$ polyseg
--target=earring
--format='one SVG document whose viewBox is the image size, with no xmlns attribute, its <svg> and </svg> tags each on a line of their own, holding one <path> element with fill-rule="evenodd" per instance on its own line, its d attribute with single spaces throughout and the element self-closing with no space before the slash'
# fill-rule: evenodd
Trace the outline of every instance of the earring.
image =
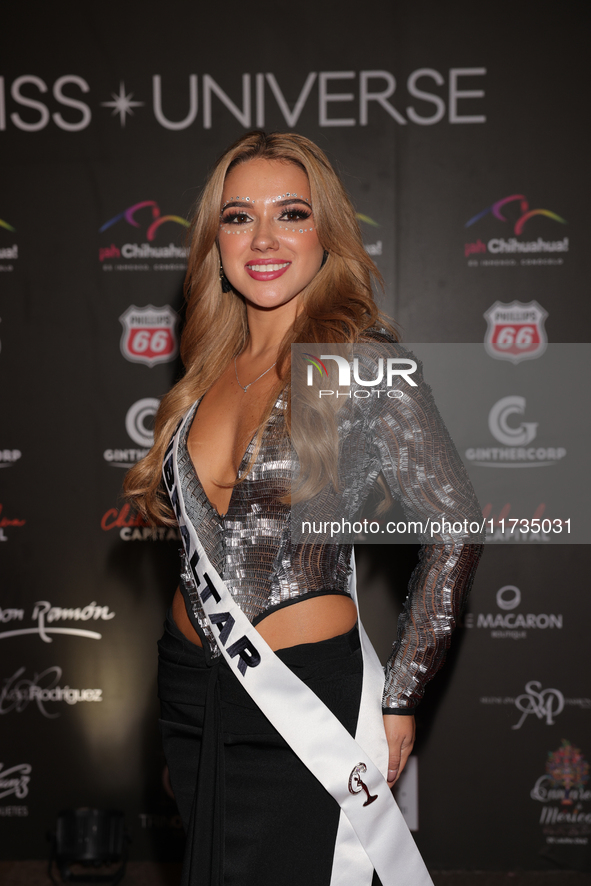
<svg viewBox="0 0 591 886">
<path fill-rule="evenodd" d="M 223 268 L 221 261 L 220 262 L 219 277 L 221 285 L 222 292 L 227 293 L 232 291 L 232 286 L 225 274 Z"/>
<path fill-rule="evenodd" d="M 322 258 L 321 268 L 325 265 L 328 257 L 329 253 L 325 250 L 323 254 L 323 260 Z"/>
</svg>

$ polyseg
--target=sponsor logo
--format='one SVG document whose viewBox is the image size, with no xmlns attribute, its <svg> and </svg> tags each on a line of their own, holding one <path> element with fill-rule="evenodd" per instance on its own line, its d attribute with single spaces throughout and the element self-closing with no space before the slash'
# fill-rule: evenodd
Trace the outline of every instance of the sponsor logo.
<svg viewBox="0 0 591 886">
<path fill-rule="evenodd" d="M 475 466 L 491 468 L 516 468 L 549 466 L 558 463 L 566 454 L 566 448 L 558 446 L 529 445 L 537 438 L 538 422 L 516 420 L 515 416 L 524 416 L 526 411 L 526 399 L 519 395 L 510 395 L 500 399 L 490 409 L 488 419 L 488 427 L 491 434 L 503 447 L 470 447 L 465 452 L 466 459 Z"/>
<path fill-rule="evenodd" d="M 31 679 L 24 676 L 27 669 L 23 666 L 15 671 L 10 677 L 4 678 L 0 692 L 0 715 L 5 715 L 12 712 L 22 713 L 31 702 L 36 707 L 42 716 L 49 719 L 54 719 L 60 716 L 59 712 L 52 710 L 55 704 L 64 703 L 73 706 L 79 703 L 102 702 L 102 689 L 73 689 L 69 685 L 59 686 L 62 675 L 62 669 L 57 666 L 49 667 L 41 672 L 35 672 Z"/>
<path fill-rule="evenodd" d="M 18 244 L 13 240 L 15 239 L 12 235 L 16 233 L 15 228 L 8 222 L 0 218 L 0 231 L 3 235 L 0 241 L 0 273 L 5 272 L 11 272 L 15 269 L 13 262 L 17 261 L 19 257 L 18 250 Z M 10 246 L 7 242 L 7 236 L 10 241 Z M 6 234 L 3 232 L 9 232 Z"/>
<path fill-rule="evenodd" d="M 99 261 L 104 271 L 149 271 L 186 270 L 187 249 L 173 242 L 163 245 L 154 241 L 163 239 L 163 232 L 169 231 L 171 223 L 186 229 L 190 222 L 177 215 L 163 215 L 157 202 L 150 200 L 145 200 L 132 205 L 103 224 L 99 230 L 100 235 L 110 230 L 109 238 L 111 242 L 99 245 Z M 127 225 L 126 233 L 130 242 L 121 243 L 121 232 L 123 225 Z M 131 242 L 132 233 L 144 242 Z M 116 243 L 113 238 L 115 232 Z"/>
<path fill-rule="evenodd" d="M 464 627 L 471 629 L 484 629 L 489 630 L 491 639 L 512 639 L 517 640 L 527 638 L 527 630 L 559 630 L 563 628 L 563 615 L 514 611 L 521 605 L 522 595 L 520 589 L 513 585 L 505 585 L 498 590 L 496 596 L 496 603 L 500 611 L 495 613 L 467 613 L 464 619 Z"/>
<path fill-rule="evenodd" d="M 44 642 L 49 643 L 53 642 L 51 634 L 67 635 L 99 640 L 102 638 L 102 634 L 95 631 L 71 627 L 55 626 L 57 622 L 71 621 L 108 621 L 115 617 L 115 613 L 110 611 L 107 605 L 99 605 L 94 601 L 83 607 L 70 608 L 54 606 L 48 601 L 38 601 L 34 604 L 31 616 L 31 620 L 37 624 L 33 627 L 21 628 L 11 627 L 5 630 L 0 630 L 0 640 L 12 637 L 26 635 L 37 635 Z M 0 625 L 22 623 L 24 619 L 24 608 L 0 608 Z"/>
<path fill-rule="evenodd" d="M 591 812 L 587 804 L 591 801 L 591 791 L 588 787 L 589 773 L 589 765 L 579 748 L 575 747 L 567 740 L 563 739 L 559 748 L 553 752 L 549 752 L 544 773 L 536 781 L 530 793 L 531 800 L 541 804 L 539 822 L 548 844 L 564 844 L 587 845 L 591 831 Z"/>
<path fill-rule="evenodd" d="M 106 511 L 101 520 L 101 529 L 105 531 L 118 530 L 119 537 L 124 541 L 173 541 L 177 542 L 181 540 L 178 528 L 162 526 L 156 527 L 149 526 L 140 514 L 135 512 L 127 502 L 121 509 L 111 508 Z"/>
<path fill-rule="evenodd" d="M 0 449 L 0 469 L 13 466 L 22 456 L 22 451 L 15 449 Z"/>
<path fill-rule="evenodd" d="M 67 133 L 82 131 L 106 115 L 123 130 L 138 117 L 150 115 L 158 125 L 170 131 L 182 131 L 191 126 L 207 129 L 226 124 L 229 115 L 246 130 L 254 128 L 295 129 L 305 106 L 315 106 L 319 127 L 367 126 L 369 122 L 393 119 L 400 125 L 433 125 L 445 121 L 450 124 L 484 124 L 487 118 L 483 111 L 485 67 L 454 67 L 440 71 L 427 66 L 411 71 L 405 80 L 386 70 L 363 70 L 304 72 L 294 105 L 290 89 L 285 97 L 282 85 L 274 73 L 237 73 L 228 94 L 209 73 L 188 75 L 183 97 L 187 113 L 179 119 L 171 119 L 167 105 L 172 89 L 179 90 L 159 74 L 141 78 L 141 91 L 120 79 L 117 87 L 104 100 L 93 103 L 88 97 L 96 93 L 87 80 L 76 74 L 61 75 L 52 82 L 32 74 L 0 79 L 0 107 L 11 110 L 2 116 L 0 128 L 13 127 L 24 132 L 35 132 L 54 126 Z M 23 105 L 28 111 L 22 116 Z"/>
<path fill-rule="evenodd" d="M 550 519 L 544 516 L 546 509 L 546 503 L 541 503 L 534 509 L 532 517 L 511 517 L 512 505 L 509 501 L 499 507 L 498 512 L 493 511 L 493 503 L 489 502 L 482 508 L 487 532 L 486 542 L 515 543 L 529 542 L 548 543 L 557 535 L 562 534 L 566 537 L 570 532 L 570 521 L 559 518 Z"/>
<path fill-rule="evenodd" d="M 539 358 L 546 351 L 547 340 L 544 322 L 549 314 L 535 301 L 524 303 L 516 301 L 507 304 L 497 301 L 483 314 L 488 325 L 484 340 L 485 348 L 488 354 L 497 359 L 509 360 L 515 364 L 527 359 Z"/>
<path fill-rule="evenodd" d="M 505 705 L 512 705 L 522 714 L 516 722 L 510 727 L 514 730 L 521 729 L 525 721 L 531 716 L 549 726 L 555 725 L 555 718 L 564 710 L 565 706 L 577 707 L 583 710 L 591 710 L 591 698 L 566 698 L 560 689 L 552 688 L 542 689 L 542 683 L 534 680 L 528 682 L 525 686 L 525 692 L 517 697 L 486 696 L 480 697 L 480 703 L 488 706 Z"/>
<path fill-rule="evenodd" d="M 0 542 L 5 542 L 9 540 L 5 530 L 9 528 L 18 528 L 22 527 L 26 524 L 26 520 L 6 516 L 3 512 L 4 507 L 0 502 Z"/>
<path fill-rule="evenodd" d="M 120 343 L 121 351 L 124 357 L 131 362 L 143 363 L 151 368 L 159 363 L 171 362 L 177 355 L 178 349 L 177 327 L 179 318 L 176 312 L 168 305 L 158 308 L 151 305 L 140 307 L 132 305 L 118 318 L 124 328 Z"/>
<path fill-rule="evenodd" d="M 159 405 L 159 400 L 155 398 L 143 398 L 133 403 L 127 412 L 125 422 L 125 428 L 130 438 L 139 448 L 116 448 L 106 449 L 103 454 L 104 460 L 112 466 L 127 469 L 146 456 L 154 442 L 153 427 L 153 421 Z"/>
<path fill-rule="evenodd" d="M 383 244 L 381 239 L 371 243 L 364 243 L 364 247 L 369 256 L 381 256 L 383 253 Z M 357 220 L 373 228 L 379 228 L 380 224 L 369 216 L 358 212 L 356 215 Z"/>
<path fill-rule="evenodd" d="M 27 763 L 18 764 L 8 768 L 4 768 L 4 764 L 0 762 L 0 799 L 13 795 L 19 799 L 23 799 L 27 796 L 29 791 L 30 775 L 33 767 Z"/>
<path fill-rule="evenodd" d="M 468 266 L 562 265 L 564 260 L 561 255 L 569 251 L 569 237 L 549 240 L 539 236 L 535 239 L 519 239 L 524 233 L 525 226 L 533 217 L 541 217 L 548 220 L 549 225 L 567 225 L 566 220 L 556 213 L 547 209 L 530 209 L 529 202 L 523 194 L 515 194 L 503 198 L 475 215 L 466 222 L 465 228 L 471 228 L 489 215 L 497 222 L 513 226 L 513 236 L 503 237 L 491 237 L 486 243 L 479 237 L 476 241 L 464 243 L 464 257 L 468 259 Z"/>
<path fill-rule="evenodd" d="M 552 688 L 542 689 L 542 684 L 537 681 L 529 681 L 525 687 L 526 692 L 515 699 L 515 705 L 522 715 L 518 722 L 511 727 L 515 730 L 520 729 L 527 718 L 532 715 L 549 725 L 554 725 L 554 717 L 558 715 L 563 711 L 565 703 L 564 696 L 560 690 Z"/>
</svg>

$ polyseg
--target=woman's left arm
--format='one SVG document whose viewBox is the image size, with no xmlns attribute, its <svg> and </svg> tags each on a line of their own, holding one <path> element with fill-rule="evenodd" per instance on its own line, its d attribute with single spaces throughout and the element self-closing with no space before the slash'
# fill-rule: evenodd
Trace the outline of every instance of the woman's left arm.
<svg viewBox="0 0 591 886">
<path fill-rule="evenodd" d="M 456 625 L 470 589 L 482 550 L 480 535 L 463 528 L 457 533 L 458 524 L 481 523 L 482 515 L 471 482 L 434 402 L 430 387 L 423 380 L 419 363 L 415 387 L 401 385 L 402 399 L 387 399 L 374 414 L 373 435 L 378 449 L 381 468 L 392 495 L 401 501 L 407 520 L 421 523 L 424 531 L 418 533 L 422 543 L 418 563 L 410 579 L 408 596 L 398 624 L 398 636 L 387 664 L 383 703 L 384 720 L 389 749 L 388 781 L 390 786 L 397 780 L 411 752 L 415 733 L 413 712 L 423 695 L 426 685 L 443 664 Z M 441 527 L 444 520 L 457 526 L 431 534 L 425 528 L 434 522 Z M 414 357 L 398 344 L 401 357 Z"/>
</svg>

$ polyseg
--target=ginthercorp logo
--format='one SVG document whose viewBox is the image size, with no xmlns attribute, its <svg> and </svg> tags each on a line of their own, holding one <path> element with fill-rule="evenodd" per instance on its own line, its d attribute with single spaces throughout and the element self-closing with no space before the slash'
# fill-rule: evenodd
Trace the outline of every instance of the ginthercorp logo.
<svg viewBox="0 0 591 886">
<path fill-rule="evenodd" d="M 482 629 L 489 630 L 491 639 L 509 639 L 518 640 L 527 638 L 529 630 L 559 630 L 563 628 L 563 615 L 551 613 L 534 613 L 526 611 L 515 611 L 520 607 L 522 600 L 522 591 L 514 585 L 504 585 L 496 592 L 496 604 L 499 611 L 495 612 L 489 612 L 467 613 L 464 619 L 464 627 L 471 629 Z"/>
<path fill-rule="evenodd" d="M 487 706 L 510 705 L 516 708 L 520 715 L 517 720 L 510 726 L 514 730 L 519 730 L 530 717 L 533 722 L 537 721 L 548 726 L 554 726 L 557 718 L 567 706 L 575 707 L 587 711 L 591 709 L 591 699 L 587 697 L 570 698 L 565 696 L 560 689 L 549 687 L 545 689 L 540 681 L 532 680 L 525 684 L 525 692 L 517 696 L 484 696 L 480 698 L 480 703 Z"/>
<path fill-rule="evenodd" d="M 108 606 L 99 604 L 95 601 L 83 606 L 75 607 L 54 606 L 50 601 L 42 600 L 34 603 L 30 617 L 33 627 L 22 627 L 25 617 L 25 609 L 18 607 L 10 607 L 0 608 L 0 640 L 28 635 L 38 636 L 45 643 L 53 643 L 53 635 L 65 635 L 97 640 L 103 638 L 99 631 L 78 627 L 64 626 L 64 623 L 99 622 L 109 621 L 115 617 L 115 613 L 110 611 Z"/>
<path fill-rule="evenodd" d="M 329 376 L 326 361 L 335 361 L 338 371 L 337 386 L 350 389 L 344 391 L 319 388 L 318 395 L 320 399 L 333 396 L 360 399 L 367 399 L 373 396 L 379 397 L 384 393 L 386 397 L 398 399 L 403 398 L 403 392 L 392 387 L 402 380 L 412 387 L 416 387 L 417 383 L 411 376 L 418 368 L 415 360 L 403 358 L 388 358 L 378 357 L 375 378 L 363 378 L 358 357 L 349 362 L 344 356 L 332 354 L 322 354 L 318 356 L 306 352 L 302 355 L 307 366 L 306 386 L 314 386 L 314 369 L 319 373 L 321 382 L 325 384 Z M 351 392 L 350 388 L 353 382 L 360 387 Z M 381 384 L 382 388 L 370 390 Z M 387 389 L 383 390 L 384 383 Z"/>
<path fill-rule="evenodd" d="M 172 214 L 163 215 L 157 202 L 152 200 L 143 200 L 127 208 L 104 223 L 98 231 L 103 236 L 109 231 L 109 243 L 102 237 L 103 242 L 99 247 L 99 261 L 104 271 L 149 271 L 186 270 L 186 248 L 172 241 L 165 245 L 154 241 L 163 239 L 163 232 L 170 231 L 171 224 L 186 229 L 190 223 L 180 216 Z M 121 242 L 126 235 L 128 242 Z M 175 233 L 175 241 L 179 239 Z"/>
<path fill-rule="evenodd" d="M 527 359 L 539 358 L 546 350 L 547 340 L 544 324 L 548 314 L 536 301 L 525 303 L 515 301 L 506 304 L 497 300 L 483 315 L 488 325 L 484 340 L 485 348 L 488 354 L 497 359 L 508 360 L 515 364 Z"/>
<path fill-rule="evenodd" d="M 158 364 L 172 361 L 178 355 L 178 342 L 177 329 L 179 317 L 175 311 L 168 305 L 159 308 L 149 305 L 142 307 L 132 305 L 118 318 L 124 328 L 120 343 L 121 352 L 126 359 L 132 362 L 143 363 L 151 368 Z"/>
<path fill-rule="evenodd" d="M 567 739 L 563 739 L 559 748 L 548 753 L 544 772 L 536 781 L 530 793 L 531 799 L 541 805 L 539 823 L 546 838 L 547 844 L 563 844 L 588 845 L 591 828 L 591 811 L 588 804 L 591 799 L 591 791 L 588 786 L 589 776 L 589 765 L 580 749 L 571 744 Z"/>
<path fill-rule="evenodd" d="M 14 236 L 16 232 L 15 228 L 8 222 L 0 217 L 0 273 L 5 272 L 12 272 L 14 269 L 14 263 L 19 259 L 18 249 L 18 245 Z"/>
<path fill-rule="evenodd" d="M 153 420 L 159 406 L 159 400 L 155 398 L 144 398 L 135 402 L 127 411 L 125 422 L 125 426 L 128 436 L 140 448 L 116 448 L 106 449 L 103 454 L 104 460 L 112 466 L 127 469 L 147 455 L 154 442 L 153 425 Z"/>
<path fill-rule="evenodd" d="M 464 452 L 467 460 L 474 465 L 489 468 L 512 468 L 541 467 L 557 464 L 566 454 L 566 448 L 558 446 L 531 445 L 537 436 L 539 422 L 519 419 L 526 414 L 526 398 L 520 395 L 510 395 L 500 399 L 490 409 L 488 419 L 488 428 L 492 437 L 503 446 L 493 446 L 471 447 Z"/>
<path fill-rule="evenodd" d="M 550 233 L 552 226 L 568 224 L 565 219 L 553 211 L 541 208 L 531 209 L 527 197 L 522 194 L 513 194 L 499 200 L 470 218 L 465 224 L 465 228 L 483 229 L 492 232 L 492 226 L 482 222 L 489 216 L 496 227 L 499 222 L 506 226 L 513 226 L 513 236 L 492 236 L 486 242 L 480 237 L 475 241 L 464 243 L 464 255 L 468 260 L 468 266 L 474 266 L 541 265 L 556 265 L 563 264 L 563 255 L 569 251 L 569 237 L 565 236 L 559 239 L 539 236 L 535 239 L 526 239 L 525 227 L 531 228 L 530 219 L 542 217 L 547 224 Z"/>
</svg>

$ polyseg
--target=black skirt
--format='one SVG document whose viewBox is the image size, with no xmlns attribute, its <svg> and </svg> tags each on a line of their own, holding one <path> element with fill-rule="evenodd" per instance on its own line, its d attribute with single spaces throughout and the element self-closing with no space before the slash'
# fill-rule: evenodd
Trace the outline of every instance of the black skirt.
<svg viewBox="0 0 591 886">
<path fill-rule="evenodd" d="M 188 838 L 181 886 L 303 886 L 329 886 L 340 808 L 266 718 L 222 659 L 208 667 L 203 650 L 183 637 L 169 612 L 159 647 L 159 694 L 162 714 L 161 729 L 171 783 Z M 357 626 L 348 633 L 319 643 L 303 644 L 276 651 L 277 656 L 315 692 L 351 734 L 355 733 L 361 694 L 363 665 Z M 374 886 L 380 885 L 374 874 Z"/>
</svg>

